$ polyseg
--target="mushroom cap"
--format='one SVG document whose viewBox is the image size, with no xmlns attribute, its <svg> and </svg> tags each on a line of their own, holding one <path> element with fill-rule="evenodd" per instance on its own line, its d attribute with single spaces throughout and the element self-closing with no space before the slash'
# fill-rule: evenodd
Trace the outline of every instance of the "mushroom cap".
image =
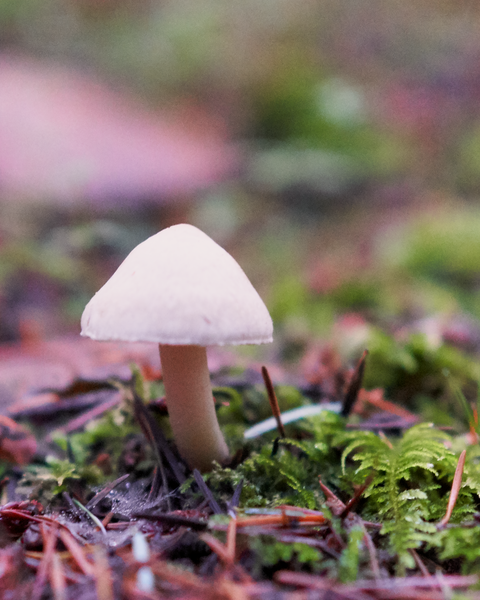
<svg viewBox="0 0 480 600">
<path fill-rule="evenodd" d="M 181 224 L 165 229 L 141 243 L 130 253 L 112 276 L 87 304 L 81 319 L 82 335 L 99 340 L 148 341 L 171 345 L 195 345 L 258 344 L 272 342 L 273 324 L 267 308 L 239 265 L 230 255 L 203 232 L 191 225 Z"/>
</svg>

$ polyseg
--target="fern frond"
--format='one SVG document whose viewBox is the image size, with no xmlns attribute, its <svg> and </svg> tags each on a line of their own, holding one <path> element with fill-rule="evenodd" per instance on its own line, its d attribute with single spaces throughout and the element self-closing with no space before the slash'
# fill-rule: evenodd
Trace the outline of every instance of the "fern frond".
<svg viewBox="0 0 480 600">
<path fill-rule="evenodd" d="M 384 462 L 385 458 L 383 451 L 389 449 L 387 442 L 371 432 L 353 432 L 349 434 L 344 434 L 342 441 L 352 440 L 343 451 L 341 462 L 343 471 L 345 474 L 345 466 L 348 456 L 355 450 L 359 448 L 364 448 L 365 452 L 356 454 L 354 460 L 362 461 L 359 469 L 364 470 L 364 461 L 369 461 L 369 467 Z"/>
<path fill-rule="evenodd" d="M 453 472 L 456 462 L 455 455 L 444 445 L 449 436 L 435 429 L 429 424 L 422 423 L 409 429 L 400 440 L 392 444 L 387 440 L 368 432 L 348 433 L 344 438 L 347 443 L 342 455 L 342 466 L 345 473 L 348 457 L 358 464 L 354 473 L 354 478 L 359 484 L 365 477 L 366 473 L 375 472 L 374 479 L 364 495 L 368 500 L 368 511 L 383 521 L 382 533 L 389 536 L 391 550 L 398 554 L 400 570 L 411 566 L 412 559 L 409 550 L 416 548 L 436 531 L 435 526 L 429 522 L 433 515 L 438 516 L 433 499 L 436 491 L 439 487 L 437 480 L 441 472 Z"/>
</svg>

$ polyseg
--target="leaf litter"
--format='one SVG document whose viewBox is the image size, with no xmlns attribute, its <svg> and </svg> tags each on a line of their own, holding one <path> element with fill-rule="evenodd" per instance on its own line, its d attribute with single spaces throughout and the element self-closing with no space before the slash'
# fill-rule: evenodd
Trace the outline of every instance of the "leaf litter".
<svg viewBox="0 0 480 600">
<path fill-rule="evenodd" d="M 33 389 L 10 387 L 16 398 L 1 429 L 0 449 L 3 453 L 0 519 L 0 559 L 3 564 L 0 586 L 4 598 L 293 598 L 444 598 L 446 593 L 476 599 L 478 549 L 476 528 L 480 490 L 479 445 L 423 422 L 421 416 L 385 398 L 385 389 L 364 389 L 364 370 L 370 359 L 364 352 L 354 369 L 345 368 L 333 349 L 326 347 L 301 365 L 310 364 L 307 377 L 274 367 L 274 382 L 267 367 L 232 368 L 230 358 L 213 357 L 211 367 L 218 417 L 231 447 L 231 464 L 218 465 L 209 473 L 190 472 L 171 440 L 161 378 L 152 350 L 127 346 L 93 351 L 62 341 L 37 352 L 36 374 L 53 353 L 71 366 L 58 387 L 32 377 Z M 249 438 L 245 433 L 271 412 L 276 426 Z M 324 408 L 314 416 L 291 420 L 282 416 L 305 407 Z M 468 429 L 479 427 L 473 409 L 465 414 Z M 144 544 L 145 555 L 138 556 L 137 544 Z M 14 365 L 15 355 L 11 348 L 7 356 Z M 137 362 L 138 367 L 125 369 L 125 364 Z"/>
</svg>

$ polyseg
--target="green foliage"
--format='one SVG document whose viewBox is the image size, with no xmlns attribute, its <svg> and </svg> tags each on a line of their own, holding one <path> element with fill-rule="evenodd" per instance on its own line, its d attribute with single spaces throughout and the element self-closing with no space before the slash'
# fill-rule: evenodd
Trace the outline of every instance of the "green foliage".
<svg viewBox="0 0 480 600">
<path fill-rule="evenodd" d="M 473 490 L 480 495 L 480 445 L 478 444 L 472 445 L 467 447 L 466 460 L 464 470 L 462 491 L 466 488 Z M 458 439 L 457 445 L 461 447 L 462 441 Z"/>
<path fill-rule="evenodd" d="M 263 382 L 240 391 L 232 387 L 214 387 L 213 393 L 217 403 L 217 415 L 219 423 L 226 438 L 232 454 L 244 447 L 245 443 L 244 432 L 247 427 L 271 417 L 271 410 Z M 307 401 L 299 389 L 290 385 L 276 385 L 275 390 L 280 410 L 284 412 L 304 405 Z M 265 440 L 272 439 L 272 435 L 251 442 L 252 449 L 261 448 Z M 287 426 L 287 435 L 289 428 Z"/>
<path fill-rule="evenodd" d="M 354 481 L 363 482 L 370 473 L 374 473 L 374 479 L 364 495 L 368 502 L 367 513 L 383 523 L 382 534 L 388 536 L 390 549 L 398 555 L 400 569 L 413 566 L 412 559 L 408 551 L 418 547 L 422 542 L 426 541 L 437 531 L 432 521 L 437 521 L 443 516 L 446 506 L 444 495 L 441 491 L 441 480 L 452 481 L 457 459 L 453 453 L 444 446 L 448 436 L 427 424 L 420 424 L 408 430 L 400 440 L 393 444 L 387 440 L 370 432 L 358 432 L 345 435 L 346 446 L 342 456 L 342 464 L 345 471 L 347 458 L 353 453 L 353 460 L 360 463 L 354 474 Z M 470 492 L 463 500 L 462 512 L 475 510 Z"/>
<path fill-rule="evenodd" d="M 397 253 L 390 259 L 412 272 L 443 280 L 453 277 L 459 283 L 473 283 L 476 279 L 476 275 L 480 258 L 480 240 L 478 236 L 478 231 L 480 224 L 480 213 L 477 208 L 465 209 L 459 206 L 453 211 L 437 214 L 435 219 L 430 218 L 418 221 L 402 239 L 402 244 L 395 247 Z"/>
<path fill-rule="evenodd" d="M 300 279 L 293 268 L 291 273 L 283 271 L 281 275 L 272 287 L 269 309 L 275 323 L 292 323 L 302 324 L 309 335 L 316 334 L 325 334 L 333 323 L 336 307 L 332 299 L 326 296 L 317 297 L 307 288 L 306 283 Z"/>
<path fill-rule="evenodd" d="M 317 477 L 322 474 L 322 481 L 337 483 L 340 456 L 332 443 L 335 436 L 344 429 L 344 420 L 336 414 L 326 412 L 302 423 L 301 427 L 311 438 L 301 440 L 289 438 L 270 443 L 260 440 L 255 442 L 256 450 L 234 470 L 217 468 L 205 475 L 211 487 L 224 497 L 225 501 L 229 500 L 233 488 L 243 480 L 243 487 L 240 508 L 263 507 L 273 507 L 284 503 L 314 509 L 320 507 L 320 494 Z"/>
<path fill-rule="evenodd" d="M 217 417 L 229 444 L 230 450 L 234 452 L 244 446 L 244 436 L 245 426 L 259 422 L 271 416 L 271 411 L 263 384 L 243 391 L 242 393 L 231 387 L 214 388 L 213 393 L 217 401 Z M 300 391 L 296 387 L 285 385 L 278 385 L 275 390 L 281 412 L 305 405 L 305 399 Z"/>
<path fill-rule="evenodd" d="M 409 228 L 405 227 L 396 237 L 381 245 L 381 269 L 404 279 L 410 291 L 411 301 L 418 304 L 421 295 L 422 312 L 429 314 L 440 311 L 446 313 L 462 309 L 471 313 L 478 317 L 480 313 L 477 272 L 480 258 L 480 240 L 478 234 L 480 223 L 480 212 L 477 207 L 459 204 L 453 208 L 445 208 L 436 213 L 433 219 L 430 215 L 416 220 Z"/>
<path fill-rule="evenodd" d="M 274 538 L 267 536 L 255 536 L 250 542 L 249 547 L 255 554 L 255 566 L 256 570 L 267 567 L 295 568 L 301 565 L 302 569 L 306 569 L 313 572 L 321 559 L 321 555 L 319 551 L 305 544 L 297 542 L 291 543 L 285 543 L 278 541 Z M 291 564 L 295 561 L 296 565 Z"/>
<path fill-rule="evenodd" d="M 462 563 L 462 570 L 463 574 L 478 574 L 480 567 L 480 529 L 476 523 L 471 523 L 470 526 L 456 527 L 442 530 L 436 533 L 429 541 L 429 546 L 439 551 L 439 558 L 442 560 L 451 560 L 460 559 Z"/>
<path fill-rule="evenodd" d="M 273 457 L 270 445 L 265 445 L 261 452 L 253 454 L 233 471 L 217 469 L 208 475 L 208 480 L 214 486 L 224 485 L 229 478 L 233 487 L 244 479 L 241 507 L 245 508 L 267 506 L 274 506 L 285 503 L 310 508 L 316 508 L 318 499 L 318 485 L 315 479 L 315 472 L 312 464 L 295 456 L 287 448 L 281 448 Z"/>
<path fill-rule="evenodd" d="M 366 365 L 365 376 L 365 387 L 375 387 L 392 388 L 397 385 L 400 379 L 405 379 L 405 376 L 415 373 L 418 369 L 418 363 L 411 349 L 404 343 L 400 343 L 391 336 L 376 328 L 370 328 L 367 344 L 369 351 L 369 357 Z"/>
<path fill-rule="evenodd" d="M 109 411 L 100 418 L 91 422 L 84 431 L 69 436 L 59 435 L 54 437 L 55 442 L 66 452 L 68 443 L 77 465 L 86 466 L 92 460 L 92 454 L 100 449 L 110 455 L 114 466 L 124 449 L 125 441 L 128 436 L 139 432 L 138 425 L 134 422 L 131 414 L 123 406 Z"/>
<path fill-rule="evenodd" d="M 69 485 L 75 480 L 80 481 L 80 480 L 89 485 L 96 485 L 100 483 L 104 480 L 104 476 L 100 469 L 94 465 L 81 465 L 72 463 L 67 460 L 60 460 L 52 456 L 48 456 L 45 465 L 31 465 L 27 467 L 16 489 L 17 493 L 30 499 L 34 498 L 46 505 L 51 502 L 56 495 L 67 490 Z"/>
<path fill-rule="evenodd" d="M 319 493 L 318 476 L 341 495 L 349 488 L 345 498 L 351 495 L 352 484 L 362 484 L 371 473 L 374 479 L 363 495 L 358 511 L 361 518 L 382 523 L 380 544 L 396 563 L 399 575 L 415 565 L 410 550 L 423 548 L 427 545 L 443 559 L 463 558 L 468 573 L 478 564 L 480 553 L 475 549 L 476 537 L 469 529 L 464 534 L 439 531 L 438 524 L 444 515 L 458 457 L 450 448 L 452 441 L 448 435 L 425 423 L 415 426 L 393 441 L 366 431 L 345 431 L 344 420 L 337 415 L 327 412 L 297 424 L 296 434 L 302 433 L 302 439 L 291 438 L 264 444 L 234 470 L 217 468 L 205 477 L 210 487 L 223 502 L 229 501 L 233 489 L 240 481 L 244 482 L 240 505 L 243 510 L 262 507 L 271 508 L 282 503 L 323 510 L 337 532 L 347 543 L 338 562 L 331 563 L 320 554 L 316 564 L 312 548 L 305 549 L 266 538 L 249 538 L 248 547 L 257 557 L 258 569 L 265 573 L 278 568 L 292 568 L 300 562 L 302 570 L 318 572 L 322 569 L 344 582 L 354 581 L 369 560 L 363 540 L 364 530 L 361 526 L 346 531 L 339 520 L 331 517 Z M 480 489 L 479 447 L 470 447 L 468 453 L 463 482 L 450 523 L 462 523 L 476 511 Z M 464 540 L 464 547 L 455 547 L 458 540 Z M 343 468 L 343 477 L 338 475 Z"/>
<path fill-rule="evenodd" d="M 478 362 L 454 347 L 444 344 L 435 344 L 423 333 L 412 333 L 407 339 L 399 340 L 371 326 L 366 344 L 370 350 L 366 368 L 364 384 L 366 388 L 381 387 L 386 389 L 390 397 L 395 400 L 398 394 L 404 403 L 408 399 L 413 405 L 415 399 L 422 394 L 431 395 L 442 398 L 445 408 L 449 409 L 451 414 L 457 411 L 458 403 L 449 385 L 449 380 L 462 385 L 479 379 L 480 373 Z M 450 376 L 448 381 L 446 375 Z"/>
<path fill-rule="evenodd" d="M 117 475 L 116 468 L 120 456 L 125 447 L 125 441 L 129 436 L 139 433 L 139 429 L 127 407 L 122 405 L 107 412 L 101 417 L 89 423 L 84 431 L 67 436 L 60 434 L 54 436 L 54 440 L 63 452 L 69 455 L 71 460 L 64 459 L 57 456 L 48 456 L 44 465 L 32 465 L 28 467 L 17 489 L 20 494 L 37 498 L 46 503 L 50 502 L 56 495 L 68 489 L 74 481 L 80 481 L 88 485 L 99 485 Z M 107 453 L 114 471 L 107 476 L 92 462 L 99 453 Z"/>
<path fill-rule="evenodd" d="M 290 142 L 293 146 L 325 149 L 333 156 L 354 158 L 357 171 L 362 168 L 375 174 L 396 170 L 404 157 L 404 149 L 400 140 L 377 129 L 366 118 L 365 97 L 361 88 L 350 84 L 347 79 L 319 77 L 318 67 L 301 54 L 292 53 L 283 61 L 282 68 L 271 72 L 254 93 L 255 135 L 261 138 L 278 142 Z"/>
<path fill-rule="evenodd" d="M 339 579 L 344 583 L 354 581 L 357 577 L 361 554 L 360 550 L 362 541 L 365 533 L 363 527 L 353 527 L 349 533 L 349 537 L 347 546 L 342 553 L 340 560 Z"/>
<path fill-rule="evenodd" d="M 52 457 L 47 457 L 47 463 L 50 468 L 50 472 L 52 479 L 55 479 L 59 489 L 64 485 L 65 480 L 74 478 L 79 480 L 80 476 L 74 464 L 67 460 L 59 460 Z"/>
</svg>

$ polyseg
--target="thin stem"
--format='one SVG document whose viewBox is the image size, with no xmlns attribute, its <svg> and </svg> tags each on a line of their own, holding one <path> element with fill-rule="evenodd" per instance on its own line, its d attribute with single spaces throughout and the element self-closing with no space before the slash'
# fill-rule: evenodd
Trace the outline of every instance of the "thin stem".
<svg viewBox="0 0 480 600">
<path fill-rule="evenodd" d="M 224 462 L 229 456 L 228 449 L 218 424 L 212 392 L 205 348 L 201 346 L 188 345 L 182 346 L 160 345 L 160 356 L 168 410 L 172 429 L 179 452 L 191 467 L 204 471 L 211 470 L 213 461 Z"/>
</svg>

